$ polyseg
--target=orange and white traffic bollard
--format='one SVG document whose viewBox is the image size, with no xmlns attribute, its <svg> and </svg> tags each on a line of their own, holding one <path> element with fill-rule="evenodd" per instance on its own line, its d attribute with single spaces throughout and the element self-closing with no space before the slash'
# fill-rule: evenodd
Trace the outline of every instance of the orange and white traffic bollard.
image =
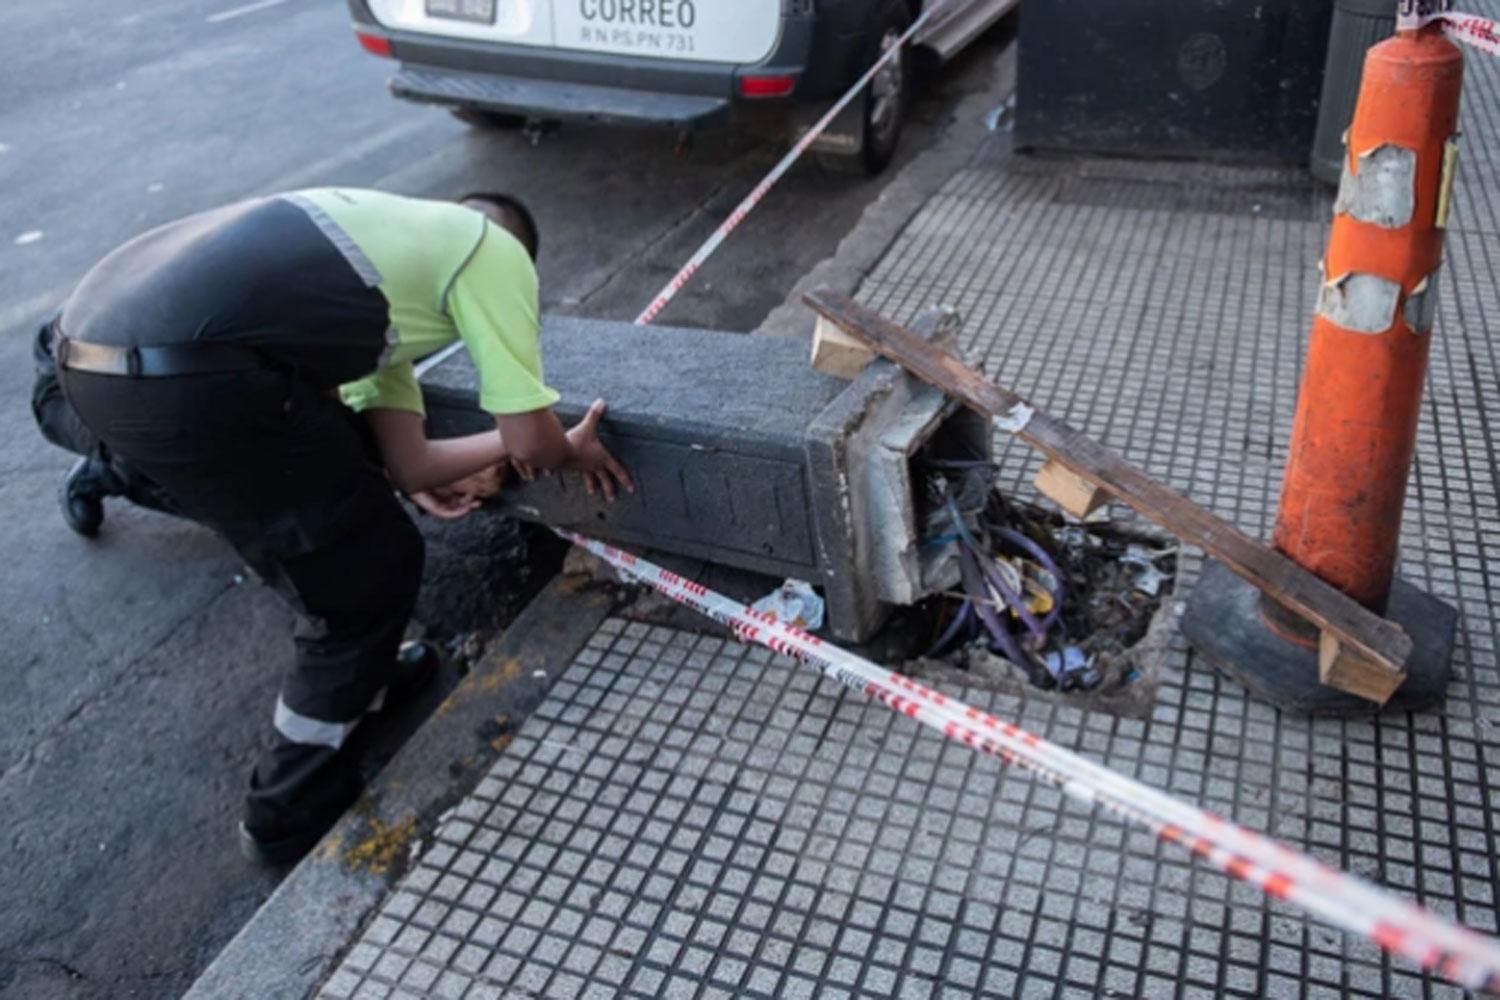
<svg viewBox="0 0 1500 1000">
<path fill-rule="evenodd" d="M 1378 613 L 1385 610 L 1398 548 L 1400 524 L 1426 372 L 1456 136 L 1463 63 L 1461 51 L 1436 26 L 1400 34 L 1372 48 L 1367 58 L 1359 103 L 1349 133 L 1344 176 L 1339 193 L 1300 395 L 1273 544 L 1300 564 Z"/>
<path fill-rule="evenodd" d="M 1371 48 L 1351 129 L 1295 419 L 1273 545 L 1298 563 L 1373 610 L 1396 620 L 1412 634 L 1416 650 L 1395 700 L 1407 708 L 1440 700 L 1445 688 L 1456 612 L 1395 578 L 1401 519 L 1413 454 L 1436 304 L 1438 276 L 1456 158 L 1463 56 L 1437 24 L 1401 33 Z M 1242 621 L 1226 637 L 1212 619 L 1227 614 L 1222 568 L 1210 567 L 1194 595 L 1183 627 L 1193 642 L 1224 670 L 1273 703 L 1310 712 L 1349 713 L 1376 703 L 1324 686 L 1319 677 L 1318 628 L 1265 597 L 1249 608 L 1242 592 L 1231 612 Z M 1361 688 L 1329 677 L 1325 651 L 1324 679 L 1353 691 Z"/>
</svg>

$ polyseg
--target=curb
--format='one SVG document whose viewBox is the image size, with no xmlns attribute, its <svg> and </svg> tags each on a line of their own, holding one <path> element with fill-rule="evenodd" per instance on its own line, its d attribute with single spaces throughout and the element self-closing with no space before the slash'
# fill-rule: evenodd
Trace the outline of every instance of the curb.
<svg viewBox="0 0 1500 1000">
<path fill-rule="evenodd" d="M 184 995 L 189 1000 L 306 996 L 326 978 L 367 919 L 371 917 L 441 815 L 464 796 L 489 769 L 521 722 L 542 700 L 549 688 L 612 609 L 610 592 L 576 575 L 555 578 L 490 648 L 477 665 L 376 778 L 362 798 L 287 877 L 246 926 L 235 936 Z"/>
</svg>

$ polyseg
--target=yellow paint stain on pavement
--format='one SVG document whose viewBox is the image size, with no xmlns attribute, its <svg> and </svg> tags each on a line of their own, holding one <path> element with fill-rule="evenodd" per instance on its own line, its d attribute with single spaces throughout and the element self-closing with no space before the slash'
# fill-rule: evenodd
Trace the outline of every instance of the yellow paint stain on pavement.
<svg viewBox="0 0 1500 1000">
<path fill-rule="evenodd" d="M 561 576 L 556 583 L 557 589 L 563 594 L 573 594 L 585 589 L 594 582 L 588 573 L 573 573 Z"/>
<path fill-rule="evenodd" d="M 341 833 L 334 833 L 324 838 L 319 844 L 315 852 L 315 857 L 320 860 L 331 861 L 337 861 L 343 846 L 343 837 Z"/>
<path fill-rule="evenodd" d="M 414 836 L 416 828 L 416 816 L 410 816 L 405 819 L 389 825 L 373 817 L 368 820 L 369 832 L 355 843 L 342 850 L 341 857 L 343 862 L 353 868 L 367 871 L 373 874 L 383 874 L 403 856 Z"/>
<path fill-rule="evenodd" d="M 492 694 L 503 687 L 520 679 L 524 672 L 524 666 L 520 656 L 511 656 L 506 659 L 496 668 L 481 675 L 473 675 L 460 686 L 433 711 L 433 718 L 440 718 L 446 715 L 459 705 L 474 698 Z"/>
<path fill-rule="evenodd" d="M 492 692 L 505 685 L 521 678 L 524 671 L 524 666 L 520 656 L 513 656 L 506 659 L 494 670 L 477 679 L 475 687 L 479 690 L 487 693 Z"/>
</svg>

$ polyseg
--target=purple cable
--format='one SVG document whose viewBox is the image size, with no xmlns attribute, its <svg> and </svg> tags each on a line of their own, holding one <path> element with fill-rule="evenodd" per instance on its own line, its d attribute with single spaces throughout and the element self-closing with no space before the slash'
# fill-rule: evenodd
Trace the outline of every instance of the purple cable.
<svg viewBox="0 0 1500 1000">
<path fill-rule="evenodd" d="M 1066 594 L 1065 578 L 1056 563 L 1041 546 L 1023 534 L 1012 529 L 990 523 L 989 528 L 1003 539 L 1010 542 L 1030 554 L 1056 580 L 1056 588 L 1053 592 L 1054 607 L 1042 620 L 1043 627 L 1048 630 L 1058 619 Z"/>
<path fill-rule="evenodd" d="M 967 545 L 960 545 L 962 559 L 961 563 L 965 589 L 969 595 L 975 611 L 991 635 L 994 644 L 1014 663 L 1024 669 L 1029 661 L 996 613 L 984 589 L 981 570 L 974 554 Z"/>
<path fill-rule="evenodd" d="M 1026 605 L 1024 597 L 1012 590 L 998 567 L 989 556 L 984 556 L 990 564 L 979 563 L 980 570 L 998 592 L 1005 602 L 1019 617 L 1036 639 L 1044 642 L 1047 634 L 1046 630 Z M 982 553 L 976 553 L 976 563 Z"/>
<path fill-rule="evenodd" d="M 967 556 L 979 579 L 977 588 L 966 579 L 966 589 L 975 601 L 982 620 L 989 624 L 989 618 L 983 613 L 989 609 L 989 597 L 984 588 L 984 581 L 988 581 L 998 592 L 1004 601 L 1022 620 L 1038 641 L 1045 642 L 1046 632 L 1025 605 L 1023 598 L 1011 589 L 990 556 L 982 551 L 965 523 L 954 499 L 951 495 L 947 499 L 947 506 L 954 525 L 960 536 L 960 551 Z M 1010 638 L 1009 630 L 1000 624 L 1000 631 Z"/>
<path fill-rule="evenodd" d="M 971 620 L 973 613 L 973 602 L 965 599 L 960 606 L 954 617 L 937 640 L 930 647 L 925 656 L 934 657 L 957 637 L 962 627 Z"/>
</svg>

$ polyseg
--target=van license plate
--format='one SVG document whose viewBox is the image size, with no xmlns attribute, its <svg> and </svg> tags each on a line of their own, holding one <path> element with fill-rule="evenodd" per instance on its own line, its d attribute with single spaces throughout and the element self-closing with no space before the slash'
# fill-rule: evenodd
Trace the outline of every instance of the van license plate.
<svg viewBox="0 0 1500 1000">
<path fill-rule="evenodd" d="M 425 10 L 429 17 L 440 18 L 486 24 L 494 24 L 496 20 L 496 0 L 425 0 Z"/>
</svg>

